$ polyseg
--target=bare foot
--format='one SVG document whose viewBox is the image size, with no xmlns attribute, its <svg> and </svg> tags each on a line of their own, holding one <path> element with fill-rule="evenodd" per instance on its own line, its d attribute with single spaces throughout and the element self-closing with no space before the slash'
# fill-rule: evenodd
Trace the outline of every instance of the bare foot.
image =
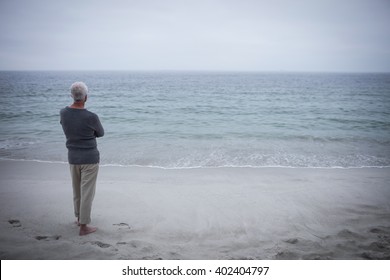
<svg viewBox="0 0 390 280">
<path fill-rule="evenodd" d="M 89 227 L 86 225 L 80 225 L 80 230 L 79 235 L 81 236 L 89 234 L 94 232 L 98 229 L 95 227 Z"/>
</svg>

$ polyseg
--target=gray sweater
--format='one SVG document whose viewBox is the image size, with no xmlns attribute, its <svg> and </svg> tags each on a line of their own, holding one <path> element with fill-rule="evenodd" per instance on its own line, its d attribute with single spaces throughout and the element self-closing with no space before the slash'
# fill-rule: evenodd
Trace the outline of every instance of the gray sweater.
<svg viewBox="0 0 390 280">
<path fill-rule="evenodd" d="M 70 164 L 95 164 L 100 162 L 100 156 L 97 147 L 96 137 L 102 137 L 104 134 L 104 130 L 97 115 L 85 109 L 77 109 L 66 107 L 60 111 L 60 120 L 66 139 L 66 146 L 68 149 L 68 160 Z"/>
</svg>

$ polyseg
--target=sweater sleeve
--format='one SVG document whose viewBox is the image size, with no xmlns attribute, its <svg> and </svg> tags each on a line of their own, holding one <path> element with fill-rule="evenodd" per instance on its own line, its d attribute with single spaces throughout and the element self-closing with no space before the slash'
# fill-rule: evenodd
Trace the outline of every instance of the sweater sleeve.
<svg viewBox="0 0 390 280">
<path fill-rule="evenodd" d="M 100 137 L 104 136 L 104 129 L 100 121 L 98 116 L 96 114 L 95 116 L 95 129 L 94 133 L 96 137 Z"/>
</svg>

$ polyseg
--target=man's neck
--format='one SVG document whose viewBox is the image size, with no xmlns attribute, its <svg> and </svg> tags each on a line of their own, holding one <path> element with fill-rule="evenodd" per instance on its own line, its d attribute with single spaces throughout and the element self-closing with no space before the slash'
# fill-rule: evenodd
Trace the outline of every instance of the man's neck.
<svg viewBox="0 0 390 280">
<path fill-rule="evenodd" d="M 69 107 L 71 108 L 80 109 L 84 109 L 84 107 L 85 103 L 83 102 L 84 103 L 79 102 L 75 102 Z"/>
</svg>

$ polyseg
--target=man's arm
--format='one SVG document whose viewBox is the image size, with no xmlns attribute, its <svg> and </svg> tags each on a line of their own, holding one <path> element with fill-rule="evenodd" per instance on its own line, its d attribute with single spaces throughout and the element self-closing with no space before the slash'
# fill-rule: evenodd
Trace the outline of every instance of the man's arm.
<svg viewBox="0 0 390 280">
<path fill-rule="evenodd" d="M 95 123 L 96 121 L 95 128 L 95 135 L 96 137 L 100 137 L 104 136 L 104 129 L 100 121 L 98 116 L 96 114 L 96 118 Z"/>
</svg>

